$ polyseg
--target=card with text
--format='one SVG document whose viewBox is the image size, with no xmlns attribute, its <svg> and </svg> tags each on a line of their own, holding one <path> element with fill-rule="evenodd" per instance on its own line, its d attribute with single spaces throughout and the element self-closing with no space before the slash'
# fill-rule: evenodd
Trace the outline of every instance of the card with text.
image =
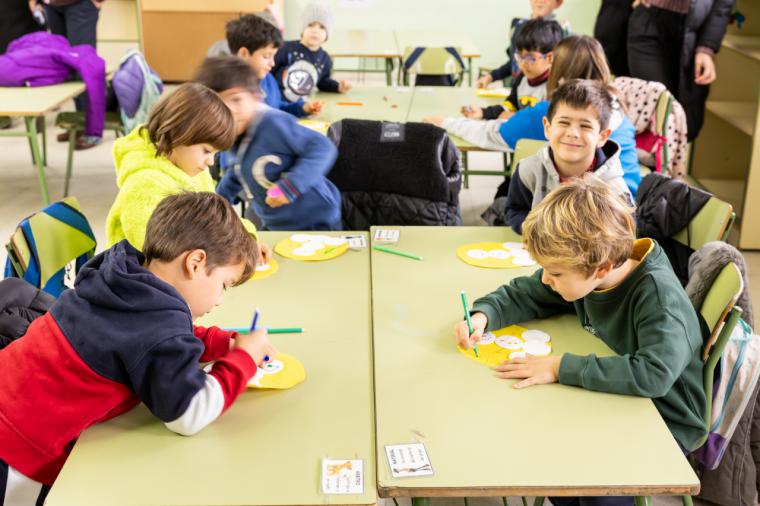
<svg viewBox="0 0 760 506">
<path fill-rule="evenodd" d="M 429 475 L 433 475 L 433 469 L 425 448 L 424 444 L 420 443 L 412 443 L 414 444 L 391 445 L 386 445 L 385 447 L 389 465 L 392 472 L 392 477 L 408 477 Z"/>
<path fill-rule="evenodd" d="M 394 243 L 398 242 L 400 235 L 400 229 L 375 229 L 373 239 L 375 242 L 382 243 Z"/>
<path fill-rule="evenodd" d="M 366 237 L 362 234 L 358 235 L 343 235 L 342 238 L 348 241 L 348 247 L 351 249 L 362 249 L 367 247 Z"/>
<path fill-rule="evenodd" d="M 346 460 L 328 459 L 326 458 L 322 460 L 322 490 L 323 494 L 361 494 L 364 492 L 363 471 L 363 460 Z"/>
</svg>

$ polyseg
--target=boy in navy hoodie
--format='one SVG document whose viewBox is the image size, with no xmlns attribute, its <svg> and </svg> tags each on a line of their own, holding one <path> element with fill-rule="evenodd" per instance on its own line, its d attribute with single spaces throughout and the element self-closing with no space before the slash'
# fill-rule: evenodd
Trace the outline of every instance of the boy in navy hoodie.
<svg viewBox="0 0 760 506">
<path fill-rule="evenodd" d="M 318 2 L 312 2 L 305 7 L 302 16 L 302 31 L 300 40 L 287 41 L 278 51 L 275 57 L 275 64 L 272 73 L 275 77 L 286 100 L 296 101 L 302 97 L 311 95 L 315 86 L 321 91 L 344 93 L 350 90 L 352 86 L 350 82 L 346 80 L 337 81 L 331 78 L 332 66 L 332 61 L 328 53 L 320 47 L 327 41 L 333 24 L 333 16 L 329 6 Z"/>
<path fill-rule="evenodd" d="M 294 102 L 283 99 L 280 89 L 274 77 L 270 72 L 274 66 L 274 58 L 277 51 L 283 44 L 283 39 L 279 30 L 269 22 L 256 14 L 247 14 L 230 21 L 226 24 L 226 39 L 231 53 L 245 60 L 250 64 L 261 83 L 261 89 L 265 103 L 271 107 L 301 117 L 319 113 L 323 102 L 315 101 L 306 102 L 301 98 Z"/>
<path fill-rule="evenodd" d="M 198 70 L 195 80 L 216 91 L 231 110 L 236 123 L 238 138 L 225 159 L 232 166 L 222 167 L 225 171 L 216 191 L 235 204 L 242 196 L 261 220 L 265 229 L 274 230 L 341 230 L 340 192 L 325 176 L 330 171 L 337 156 L 337 149 L 325 136 L 298 124 L 294 116 L 263 106 L 260 101 L 259 84 L 251 67 L 244 61 L 235 57 L 216 57 L 206 59 Z"/>
<path fill-rule="evenodd" d="M 142 401 L 170 430 L 182 435 L 193 435 L 218 418 L 239 397 L 265 357 L 277 354 L 263 330 L 247 335 L 193 326 L 193 321 L 220 303 L 224 289 L 249 279 L 255 268 L 258 251 L 255 239 L 246 231 L 231 205 L 218 195 L 208 192 L 188 192 L 169 196 L 160 203 L 149 220 L 142 254 L 124 240 L 90 260 L 78 274 L 74 288 L 64 292 L 47 313 L 34 321 L 24 335 L 0 351 L 0 367 L 4 372 L 0 388 L 0 489 L 5 489 L 5 504 L 22 504 L 34 494 L 29 504 L 41 504 L 83 429 L 125 413 Z M 201 362 L 216 361 L 209 373 L 204 372 L 199 366 Z"/>
</svg>

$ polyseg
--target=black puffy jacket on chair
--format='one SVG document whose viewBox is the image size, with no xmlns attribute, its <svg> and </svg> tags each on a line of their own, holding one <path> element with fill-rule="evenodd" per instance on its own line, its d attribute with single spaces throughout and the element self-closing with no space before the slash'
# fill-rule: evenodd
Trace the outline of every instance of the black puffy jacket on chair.
<svg viewBox="0 0 760 506">
<path fill-rule="evenodd" d="M 338 158 L 328 177 L 341 190 L 343 225 L 345 230 L 365 230 L 374 225 L 461 225 L 459 198 L 461 176 L 458 150 L 443 129 L 425 123 L 393 123 L 377 121 L 346 119 L 332 124 L 327 134 L 338 148 Z"/>
<path fill-rule="evenodd" d="M 54 297 L 40 290 L 31 284 L 19 278 L 8 278 L 0 281 L 0 350 L 25 333 L 28 327 L 32 321 L 46 313 L 55 301 Z"/>
</svg>

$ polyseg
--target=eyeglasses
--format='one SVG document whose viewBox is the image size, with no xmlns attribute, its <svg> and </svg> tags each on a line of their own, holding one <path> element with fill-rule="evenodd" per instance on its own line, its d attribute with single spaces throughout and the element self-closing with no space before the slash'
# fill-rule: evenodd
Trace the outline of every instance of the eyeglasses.
<svg viewBox="0 0 760 506">
<path fill-rule="evenodd" d="M 540 53 L 539 58 L 529 54 L 524 56 L 518 55 L 520 54 L 515 54 L 515 58 L 518 63 L 523 62 L 527 64 L 533 64 L 540 59 L 546 59 L 549 53 Z"/>
</svg>

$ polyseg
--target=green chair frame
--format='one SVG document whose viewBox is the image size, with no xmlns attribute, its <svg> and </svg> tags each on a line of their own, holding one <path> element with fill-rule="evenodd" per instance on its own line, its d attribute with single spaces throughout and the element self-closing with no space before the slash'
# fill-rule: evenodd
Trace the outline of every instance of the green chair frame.
<svg viewBox="0 0 760 506">
<path fill-rule="evenodd" d="M 731 205 L 713 196 L 707 202 L 694 217 L 685 228 L 677 233 L 673 237 L 675 240 L 696 250 L 708 242 L 712 241 L 721 240 L 725 241 L 736 218 L 736 216 Z"/>
<path fill-rule="evenodd" d="M 82 112 L 75 112 L 64 112 L 57 114 L 55 122 L 56 126 L 65 129 L 68 133 L 69 138 L 65 181 L 63 197 L 68 197 L 70 180 L 72 172 L 73 160 L 73 155 L 75 148 L 77 133 L 84 130 L 85 126 L 85 114 Z M 112 130 L 117 138 L 126 134 L 124 128 L 119 112 L 107 112 L 105 119 L 104 130 Z"/>
<path fill-rule="evenodd" d="M 457 80 L 456 85 L 461 86 L 464 80 L 465 68 L 443 47 L 423 47 L 424 50 L 411 67 L 411 71 L 404 68 L 404 63 L 416 48 L 410 46 L 405 48 L 402 58 L 402 63 L 400 73 L 404 85 L 409 86 L 409 74 L 434 75 L 457 75 Z M 455 47 L 454 48 L 461 56 L 461 48 Z"/>
</svg>

